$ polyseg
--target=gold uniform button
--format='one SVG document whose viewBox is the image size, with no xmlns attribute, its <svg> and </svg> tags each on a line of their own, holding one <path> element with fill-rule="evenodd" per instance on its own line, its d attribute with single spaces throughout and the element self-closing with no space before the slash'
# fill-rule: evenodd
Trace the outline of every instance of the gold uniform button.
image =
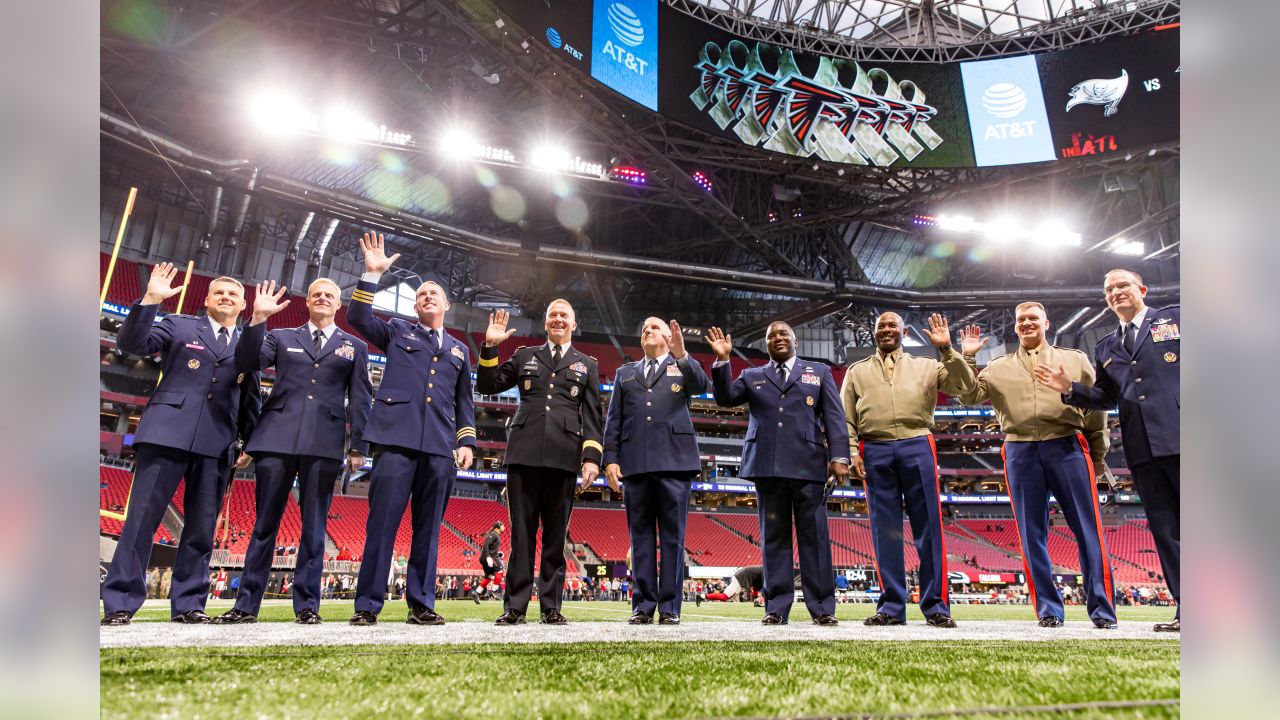
<svg viewBox="0 0 1280 720">
<path fill-rule="evenodd" d="M 211 379 L 211 383 L 215 384 L 217 383 L 217 379 L 216 377 Z"/>
<path fill-rule="evenodd" d="M 780 395 L 780 399 L 785 399 L 786 397 L 785 393 Z"/>
<path fill-rule="evenodd" d="M 310 381 L 310 383 L 314 384 L 316 383 L 316 379 L 315 378 L 311 378 Z"/>
<path fill-rule="evenodd" d="M 434 368 L 430 370 L 430 374 L 434 375 L 435 373 L 436 375 L 436 371 Z"/>
<path fill-rule="evenodd" d="M 646 406 L 651 406 L 652 403 L 650 402 L 646 402 Z"/>
<path fill-rule="evenodd" d="M 654 391 L 651 388 L 646 390 L 648 391 L 647 392 L 651 393 Z"/>
<path fill-rule="evenodd" d="M 429 389 L 434 387 L 433 383 L 428 383 L 428 387 Z"/>
<path fill-rule="evenodd" d="M 549 386 L 550 388 L 554 388 L 555 386 L 555 384 L 554 383 L 550 383 Z"/>
<path fill-rule="evenodd" d="M 208 394 L 207 397 L 207 399 L 213 399 L 213 394 Z"/>
<path fill-rule="evenodd" d="M 548 406 L 544 406 L 544 410 L 547 411 L 551 410 L 550 409 L 550 407 Z"/>
<path fill-rule="evenodd" d="M 782 422 L 778 422 L 777 426 L 780 428 L 784 427 Z"/>
<path fill-rule="evenodd" d="M 1132 365 L 1130 366 L 1136 365 L 1136 360 L 1131 360 L 1129 364 Z"/>
<path fill-rule="evenodd" d="M 1142 378 L 1138 377 L 1140 378 L 1135 378 L 1134 382 L 1136 383 L 1140 383 L 1142 382 Z"/>
<path fill-rule="evenodd" d="M 427 404 L 428 403 L 432 403 L 432 399 L 429 395 L 426 399 Z"/>
<path fill-rule="evenodd" d="M 1145 395 L 1139 395 L 1138 398 L 1139 401 L 1144 401 L 1145 399 Z"/>
<path fill-rule="evenodd" d="M 315 368 L 319 368 L 320 366 L 320 364 L 318 363 L 316 363 L 312 366 Z"/>
<path fill-rule="evenodd" d="M 307 398 L 309 400 L 313 400 L 314 398 L 314 396 L 312 395 L 308 395 Z"/>
<path fill-rule="evenodd" d="M 651 422 L 652 419 L 650 415 L 649 417 L 646 417 L 646 421 L 649 422 Z"/>
</svg>

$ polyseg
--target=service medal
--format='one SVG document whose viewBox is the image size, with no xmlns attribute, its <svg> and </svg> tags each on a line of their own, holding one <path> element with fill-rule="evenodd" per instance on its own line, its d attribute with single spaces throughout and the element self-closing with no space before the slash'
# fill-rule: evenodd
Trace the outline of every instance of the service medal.
<svg viewBox="0 0 1280 720">
<path fill-rule="evenodd" d="M 240 373 L 237 378 L 237 384 L 241 384 L 245 378 L 245 373 Z"/>
<path fill-rule="evenodd" d="M 671 385 L 671 391 L 677 393 L 681 392 L 682 386 L 676 382 Z"/>
<path fill-rule="evenodd" d="M 1172 363 L 1177 361 L 1177 355 L 1172 352 L 1166 352 L 1163 357 L 1166 363 Z"/>
<path fill-rule="evenodd" d="M 814 398 L 811 396 L 807 396 L 806 399 L 806 404 L 809 406 L 813 406 L 815 403 Z"/>
<path fill-rule="evenodd" d="M 575 385 L 571 389 L 570 393 L 572 397 L 576 398 L 579 393 L 579 387 Z"/>
<path fill-rule="evenodd" d="M 198 359 L 192 358 L 187 363 L 188 368 L 194 370 L 198 369 L 202 365 Z"/>
<path fill-rule="evenodd" d="M 530 379 L 526 379 L 523 384 L 523 389 L 527 391 L 531 389 L 531 381 Z"/>
</svg>

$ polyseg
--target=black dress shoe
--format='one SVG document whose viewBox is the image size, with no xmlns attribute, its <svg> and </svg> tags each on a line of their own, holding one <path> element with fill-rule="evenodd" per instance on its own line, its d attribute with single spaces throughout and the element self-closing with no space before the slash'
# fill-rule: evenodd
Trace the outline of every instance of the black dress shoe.
<svg viewBox="0 0 1280 720">
<path fill-rule="evenodd" d="M 761 622 L 764 625 L 784 625 L 788 624 L 788 619 L 784 618 L 779 613 L 767 613 L 763 618 Z"/>
<path fill-rule="evenodd" d="M 360 626 L 372 626 L 377 624 L 377 615 L 369 611 L 357 611 L 349 620 L 349 625 Z"/>
<path fill-rule="evenodd" d="M 1110 620 L 1103 618 L 1093 618 L 1093 626 L 1098 629 L 1117 629 L 1117 622 L 1114 620 Z"/>
<path fill-rule="evenodd" d="M 1052 628 L 1063 626 L 1064 623 L 1062 619 L 1055 616 L 1047 616 L 1039 619 L 1038 623 L 1039 627 Z"/>
<path fill-rule="evenodd" d="M 100 621 L 100 625 L 105 626 L 120 626 L 127 625 L 131 623 L 132 614 L 126 611 L 114 611 L 105 615 Z"/>
<path fill-rule="evenodd" d="M 1156 632 L 1180 632 L 1180 620 L 1176 618 L 1172 622 L 1164 623 L 1158 623 L 1153 626 L 1153 630 Z M 107 624 L 104 619 L 103 624 Z"/>
<path fill-rule="evenodd" d="M 627 623 L 631 625 L 647 625 L 653 623 L 652 615 L 637 611 L 632 613 Z"/>
<path fill-rule="evenodd" d="M 813 624 L 823 626 L 834 626 L 838 625 L 838 621 L 833 614 L 824 614 L 813 618 Z"/>
<path fill-rule="evenodd" d="M 680 625 L 680 617 L 673 613 L 665 613 L 660 613 L 659 622 L 660 625 Z"/>
<path fill-rule="evenodd" d="M 869 626 L 895 626 L 906 625 L 905 621 L 882 612 L 878 612 L 864 620 L 864 625 Z"/>
<path fill-rule="evenodd" d="M 233 609 L 217 617 L 212 620 L 213 624 L 218 624 L 222 625 L 231 624 L 249 624 L 258 622 L 256 616 L 247 613 L 237 609 Z"/>
<path fill-rule="evenodd" d="M 525 613 L 511 609 L 507 609 L 495 622 L 495 625 L 517 625 L 526 623 Z"/>
<path fill-rule="evenodd" d="M 407 624 L 436 626 L 445 624 L 445 619 L 433 610 L 424 606 L 411 606 L 409 613 L 406 620 Z"/>
<path fill-rule="evenodd" d="M 540 624 L 557 625 L 563 625 L 567 624 L 567 619 L 557 610 L 552 609 L 541 612 Z"/>
<path fill-rule="evenodd" d="M 944 613 L 938 613 L 931 616 L 926 619 L 927 624 L 931 626 L 945 628 L 956 628 L 956 622 L 948 615 Z"/>
<path fill-rule="evenodd" d="M 170 622 L 182 624 L 208 624 L 213 622 L 212 618 L 200 610 L 193 610 L 172 617 Z"/>
<path fill-rule="evenodd" d="M 307 624 L 314 625 L 322 623 L 322 619 L 316 610 L 308 608 L 299 612 L 296 616 L 295 623 L 300 624 Z"/>
</svg>

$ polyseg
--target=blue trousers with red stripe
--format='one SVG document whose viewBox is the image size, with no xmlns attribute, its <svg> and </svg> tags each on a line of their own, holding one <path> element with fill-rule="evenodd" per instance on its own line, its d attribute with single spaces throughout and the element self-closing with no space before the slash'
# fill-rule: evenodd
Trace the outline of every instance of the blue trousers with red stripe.
<svg viewBox="0 0 1280 720">
<path fill-rule="evenodd" d="M 945 545 L 941 516 L 936 455 L 932 435 L 893 441 L 864 441 L 859 445 L 867 476 L 865 481 L 877 568 L 881 589 L 877 610 L 901 620 L 906 620 L 907 591 L 903 541 L 903 508 L 905 504 L 920 562 L 920 608 L 926 617 L 938 614 L 950 614 Z"/>
<path fill-rule="evenodd" d="M 1002 449 L 1007 484 L 1017 523 L 1031 593 L 1035 599 L 1037 616 L 1064 618 L 1063 600 L 1055 585 L 1047 541 L 1049 529 L 1049 492 L 1056 499 L 1077 543 L 1088 612 L 1092 619 L 1115 620 L 1112 571 L 1103 536 L 1093 468 L 1083 434 L 1042 441 L 1006 442 Z"/>
</svg>

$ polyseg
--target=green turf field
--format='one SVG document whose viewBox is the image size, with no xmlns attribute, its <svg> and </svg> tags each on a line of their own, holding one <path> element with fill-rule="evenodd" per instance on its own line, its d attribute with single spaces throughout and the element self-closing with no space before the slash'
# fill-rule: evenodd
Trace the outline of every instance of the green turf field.
<svg viewBox="0 0 1280 720">
<path fill-rule="evenodd" d="M 1176 700 L 1179 696 L 1179 643 L 1166 641 L 864 641 L 656 642 L 511 645 L 158 648 L 105 649 L 101 651 L 101 705 L 103 717 L 448 717 L 597 719 L 912 714 L 983 707 L 1020 708 L 1079 703 Z M 1057 717 L 1175 718 L 1176 704 L 1132 708 L 1088 708 L 1071 712 L 1034 711 L 969 714 L 965 717 Z M 762 611 L 745 604 L 706 603 L 683 609 L 684 622 L 756 619 Z M 497 602 L 441 601 L 436 609 L 452 622 L 490 622 L 501 610 Z M 1031 609 L 1024 606 L 955 606 L 956 621 L 1031 620 Z M 565 603 L 569 621 L 625 620 L 627 603 Z M 1120 608 L 1120 622 L 1147 623 L 1169 619 L 1169 608 Z M 321 607 L 326 622 L 344 622 L 351 613 L 349 601 L 334 601 Z M 262 621 L 291 621 L 291 606 L 275 603 L 263 607 Z M 838 618 L 855 621 L 872 613 L 872 604 L 839 605 Z M 137 620 L 168 620 L 168 604 L 144 608 Z M 402 623 L 404 603 L 388 603 L 382 622 Z M 1082 607 L 1068 608 L 1068 621 L 1087 621 Z M 211 601 L 211 615 L 231 605 Z M 911 622 L 922 619 L 913 607 Z"/>
</svg>

